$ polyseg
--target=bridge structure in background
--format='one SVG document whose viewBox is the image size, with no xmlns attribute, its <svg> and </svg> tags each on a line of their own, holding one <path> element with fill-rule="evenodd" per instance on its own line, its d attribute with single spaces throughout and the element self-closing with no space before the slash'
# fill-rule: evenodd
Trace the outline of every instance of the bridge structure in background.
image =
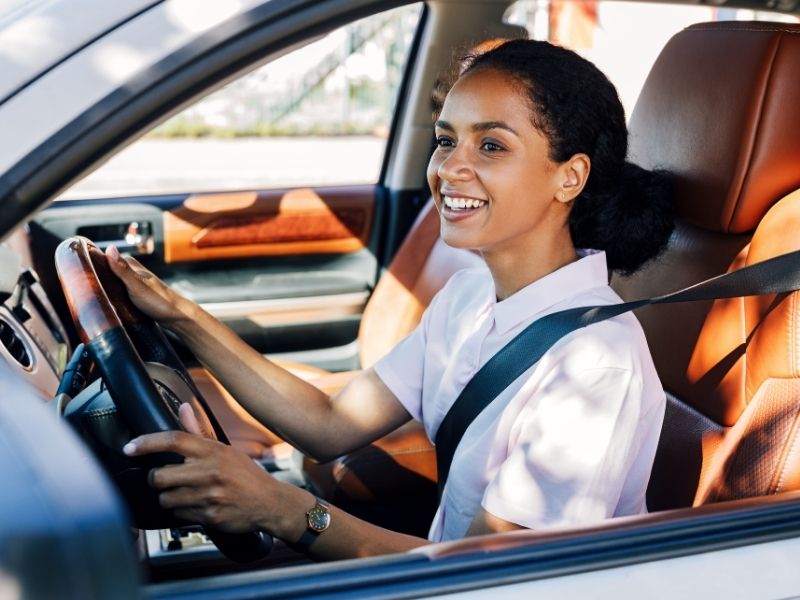
<svg viewBox="0 0 800 600">
<path fill-rule="evenodd" d="M 340 67 L 344 67 L 349 57 L 362 50 L 367 43 L 389 28 L 396 28 L 397 17 L 391 14 L 380 19 L 365 19 L 354 24 L 347 29 L 347 41 L 344 47 L 338 48 L 327 54 L 303 76 L 298 86 L 294 86 L 281 100 L 271 105 L 269 112 L 269 116 L 272 122 L 277 123 L 295 111 L 303 102 L 307 98 L 323 86 L 326 80 L 334 74 Z M 396 67 L 396 39 L 387 53 L 390 63 L 394 62 Z"/>
</svg>

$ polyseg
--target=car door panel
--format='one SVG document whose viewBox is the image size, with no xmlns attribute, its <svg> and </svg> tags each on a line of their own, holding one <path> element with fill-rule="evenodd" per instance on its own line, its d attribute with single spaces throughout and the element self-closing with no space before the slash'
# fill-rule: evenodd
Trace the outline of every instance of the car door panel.
<svg viewBox="0 0 800 600">
<path fill-rule="evenodd" d="M 132 233 L 147 235 L 150 244 L 142 248 L 128 245 L 141 262 L 179 292 L 197 302 L 228 325 L 260 352 L 290 358 L 333 370 L 357 368 L 357 335 L 361 313 L 375 282 L 377 267 L 376 255 L 379 226 L 379 188 L 371 185 L 357 186 L 161 196 L 120 199 L 63 201 L 39 214 L 30 225 L 33 246 L 41 253 L 50 254 L 59 241 L 72 235 L 85 235 L 101 245 L 130 243 Z"/>
<path fill-rule="evenodd" d="M 273 191 L 191 195 L 180 206 L 164 213 L 164 230 L 165 244 L 164 259 L 165 263 L 223 258 L 309 254 L 340 254 L 358 251 L 368 244 L 374 200 L 371 186 L 314 189 L 309 188 Z"/>
</svg>

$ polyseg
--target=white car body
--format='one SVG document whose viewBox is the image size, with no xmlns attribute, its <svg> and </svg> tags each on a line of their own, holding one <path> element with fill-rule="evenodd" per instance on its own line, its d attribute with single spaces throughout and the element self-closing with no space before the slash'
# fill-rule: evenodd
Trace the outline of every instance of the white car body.
<svg viewBox="0 0 800 600">
<path fill-rule="evenodd" d="M 37 532 L 32 522 L 0 517 L 0 598 L 24 597 L 30 578 L 62 577 L 65 596 L 172 597 L 247 597 L 279 595 L 333 597 L 528 598 L 532 597 L 587 598 L 786 598 L 800 595 L 800 498 L 798 494 L 634 518 L 584 529 L 491 536 L 488 540 L 447 543 L 404 556 L 285 567 L 144 585 L 137 578 L 137 558 L 124 548 L 113 551 L 119 583 L 87 583 L 107 566 L 81 543 L 80 522 L 75 520 L 88 505 L 121 545 L 126 523 L 120 503 L 85 447 L 57 421 L 40 387 L 22 382 L 28 375 L 12 366 L 0 365 L 0 454 L 6 457 L 0 503 L 8 514 L 18 511 L 25 485 L 54 512 L 52 551 L 23 573 L 11 555 Z M 0 220 L 6 236 L 70 184 L 198 95 L 218 87 L 236 74 L 314 38 L 332 16 L 365 14 L 392 3 L 365 0 L 324 2 L 237 0 L 132 0 L 105 2 L 93 0 L 18 3 L 9 13 L 0 12 Z M 430 4 L 422 47 L 441 47 L 458 44 L 489 15 L 501 16 L 509 2 L 439 0 Z M 424 148 L 430 137 L 429 113 L 423 103 L 398 115 L 393 143 L 397 148 Z M 424 168 L 427 156 L 419 152 L 400 152 L 390 155 L 384 170 L 384 184 L 402 189 Z M 409 71 L 408 93 L 418 98 L 438 67 L 426 55 Z M 36 439 L 22 433 L 34 423 L 57 455 L 29 453 Z M 81 485 L 49 485 L 61 466 L 66 472 L 80 462 Z M 11 471 L 13 462 L 25 460 L 27 467 Z M 448 26 L 458 16 L 465 23 L 455 29 Z M 161 109 L 157 98 L 168 97 Z M 52 566 L 63 559 L 63 569 Z"/>
</svg>

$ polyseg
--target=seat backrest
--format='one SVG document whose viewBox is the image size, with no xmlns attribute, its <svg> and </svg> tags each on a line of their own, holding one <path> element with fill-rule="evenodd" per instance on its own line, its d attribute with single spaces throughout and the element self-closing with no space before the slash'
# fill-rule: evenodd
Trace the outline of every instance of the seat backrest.
<svg viewBox="0 0 800 600">
<path fill-rule="evenodd" d="M 448 246 L 439 238 L 440 218 L 431 198 L 423 208 L 387 270 L 380 278 L 363 313 L 359 334 L 359 350 L 362 369 L 369 367 L 385 354 L 401 339 L 413 330 L 419 322 L 424 311 L 434 296 L 457 270 L 484 264 L 478 254 Z"/>
<path fill-rule="evenodd" d="M 630 120 L 630 159 L 646 168 L 665 168 L 675 175 L 678 224 L 665 255 L 632 277 L 614 279 L 612 284 L 625 299 L 654 296 L 800 247 L 800 112 L 800 25 L 719 22 L 692 26 L 674 36 L 661 53 L 646 82 Z M 800 487 L 800 295 L 795 293 L 778 297 L 756 297 L 646 308 L 638 312 L 668 398 L 667 412 L 648 494 L 648 506 L 653 510 L 773 493 Z"/>
</svg>

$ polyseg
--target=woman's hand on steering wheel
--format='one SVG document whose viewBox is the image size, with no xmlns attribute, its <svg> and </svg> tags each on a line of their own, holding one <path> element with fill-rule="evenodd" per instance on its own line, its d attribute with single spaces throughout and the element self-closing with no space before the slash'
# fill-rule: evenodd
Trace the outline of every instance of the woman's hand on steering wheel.
<svg viewBox="0 0 800 600">
<path fill-rule="evenodd" d="M 187 421 L 194 432 L 198 431 L 197 420 L 219 440 L 228 440 L 210 412 L 179 358 L 155 322 L 156 318 L 170 325 L 195 322 L 196 305 L 174 292 L 135 260 L 121 258 L 115 248 L 104 254 L 88 239 L 75 235 L 63 241 L 55 251 L 56 267 L 73 320 L 101 375 L 108 394 L 102 395 L 104 427 L 87 430 L 84 418 L 92 408 L 95 397 L 79 405 L 74 402 L 80 432 L 95 445 L 102 458 L 119 453 L 117 442 L 130 436 L 161 432 L 156 436 L 174 436 L 178 441 L 177 452 L 189 458 L 190 467 L 196 463 L 191 452 L 181 452 L 181 444 L 191 440 L 203 447 L 222 448 L 223 444 L 175 430 L 186 426 L 180 405 L 189 404 L 198 418 Z M 132 508 L 136 521 L 149 528 L 173 527 L 178 520 L 167 511 L 159 510 L 159 498 L 147 488 L 146 478 L 151 466 L 178 463 L 178 456 L 160 453 L 147 461 L 136 461 L 130 465 L 108 464 L 109 473 L 130 500 L 136 503 Z M 252 527 L 249 532 L 233 533 L 206 526 L 206 533 L 225 555 L 239 563 L 262 559 L 272 549 L 272 538 Z M 209 524 L 218 521 L 212 510 L 204 521 Z M 267 476 L 253 463 L 247 466 Z M 144 446 L 140 454 L 153 453 Z"/>
<path fill-rule="evenodd" d="M 133 304 L 149 317 L 167 327 L 181 320 L 189 319 L 195 304 L 172 289 L 168 286 L 133 257 L 123 257 L 116 247 L 112 245 L 106 251 L 107 261 L 112 272 L 123 282 Z"/>
<path fill-rule="evenodd" d="M 284 484 L 276 480 L 243 453 L 227 445 L 205 438 L 199 423 L 188 404 L 180 406 L 180 421 L 188 433 L 179 431 L 155 433 L 135 438 L 124 447 L 125 455 L 136 456 L 161 452 L 174 452 L 185 457 L 184 463 L 152 469 L 149 478 L 150 485 L 159 491 L 159 502 L 164 508 L 172 509 L 177 517 L 210 526 L 227 533 L 242 533 L 259 529 L 275 534 L 277 527 L 273 522 L 277 516 L 269 507 L 286 506 L 280 502 Z"/>
</svg>

